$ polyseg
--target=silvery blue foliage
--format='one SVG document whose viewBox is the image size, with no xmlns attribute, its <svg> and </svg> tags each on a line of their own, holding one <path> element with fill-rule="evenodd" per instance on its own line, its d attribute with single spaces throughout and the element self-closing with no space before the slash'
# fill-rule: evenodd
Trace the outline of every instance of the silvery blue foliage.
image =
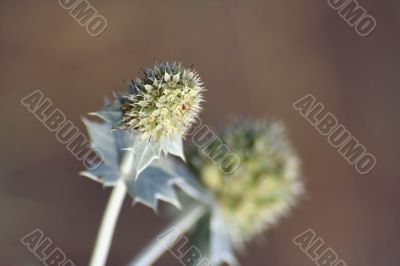
<svg viewBox="0 0 400 266">
<path fill-rule="evenodd" d="M 118 128 L 119 126 L 119 122 L 122 118 L 122 114 L 120 106 L 120 102 L 116 93 L 113 93 L 115 99 L 111 102 L 106 96 L 104 100 L 105 102 L 103 109 L 99 110 L 98 111 L 89 113 L 91 115 L 95 115 L 109 123 L 114 127 L 112 128 Z"/>
<path fill-rule="evenodd" d="M 224 219 L 221 217 L 216 205 L 215 201 L 209 198 L 207 205 L 207 213 L 196 224 L 192 229 L 189 239 L 191 244 L 199 250 L 201 254 L 201 258 L 206 258 L 211 265 L 226 265 L 237 266 L 239 263 L 236 257 L 234 248 L 229 237 Z M 193 205 L 188 200 L 183 213 L 189 212 Z M 196 261 L 195 264 L 190 264 L 190 266 L 194 266 L 198 263 Z"/>
<path fill-rule="evenodd" d="M 102 159 L 102 161 L 97 168 L 81 172 L 81 174 L 101 183 L 105 186 L 113 186 L 120 176 L 120 164 L 123 158 L 125 152 L 122 150 L 126 144 L 132 141 L 132 137 L 120 131 L 112 131 L 110 125 L 106 123 L 98 123 L 83 119 L 83 121 L 87 129 L 91 142 L 91 146 Z"/>
<path fill-rule="evenodd" d="M 157 159 L 142 172 L 136 180 L 133 179 L 127 180 L 128 192 L 134 199 L 134 202 L 140 202 L 153 209 L 157 209 L 158 200 L 164 200 L 174 205 L 178 208 L 181 208 L 181 204 L 173 186 L 175 185 L 181 189 L 192 198 L 199 199 L 206 198 L 202 187 L 192 176 L 184 174 L 181 170 L 183 167 L 181 163 L 175 162 L 169 158 L 164 157 L 161 159 Z"/>
<path fill-rule="evenodd" d="M 132 146 L 125 149 L 133 153 L 135 169 L 136 169 L 136 176 L 139 176 L 142 172 L 147 167 L 156 159 L 160 158 L 161 154 L 161 147 L 160 143 L 156 142 L 152 139 L 148 140 L 143 139 L 137 135 L 131 134 L 133 139 Z"/>
<path fill-rule="evenodd" d="M 189 197 L 185 195 L 180 195 L 180 200 L 183 206 L 182 215 L 183 217 L 190 212 L 193 207 L 200 203 L 206 206 L 206 212 L 201 219 L 199 219 L 190 231 L 191 231 L 189 238 L 191 245 L 195 246 L 201 253 L 201 259 L 206 258 L 211 265 L 228 265 L 235 266 L 240 265 L 235 254 L 235 250 L 232 244 L 231 240 L 227 231 L 226 222 L 221 215 L 220 211 L 213 195 L 202 187 L 200 191 L 202 196 L 198 197 Z M 186 172 L 189 170 L 183 165 L 179 170 Z M 181 216 L 173 212 L 171 216 Z M 197 265 L 197 261 L 189 265 L 191 266 Z"/>
<path fill-rule="evenodd" d="M 239 264 L 236 258 L 232 244 L 224 221 L 220 215 L 218 210 L 216 206 L 212 208 L 211 215 L 210 224 L 209 229 L 210 227 L 210 260 L 212 265 L 220 265 L 225 263 L 229 265 L 233 265 L 234 266 Z"/>
<path fill-rule="evenodd" d="M 141 134 L 132 128 L 127 130 L 123 130 L 125 135 L 129 135 L 130 141 L 124 142 L 125 146 L 122 148 L 132 151 L 135 157 L 134 161 L 136 172 L 136 178 L 153 160 L 161 158 L 161 156 L 171 154 L 176 156 L 185 161 L 182 140 L 182 135 L 176 135 L 172 140 L 162 136 L 158 141 L 152 138 L 143 139 Z M 113 129 L 117 129 L 122 118 L 122 112 L 120 106 L 120 100 L 122 99 L 114 95 L 117 99 L 111 102 L 106 98 L 105 101 L 105 105 L 100 111 L 89 113 L 102 119 L 111 125 Z"/>
<path fill-rule="evenodd" d="M 112 186 L 122 178 L 126 184 L 129 193 L 135 202 L 140 202 L 156 211 L 158 200 L 162 200 L 171 203 L 177 207 L 181 207 L 179 201 L 176 195 L 174 185 L 179 187 L 190 196 L 198 198 L 203 194 L 199 191 L 203 188 L 189 175 L 185 175 L 185 171 L 180 170 L 180 163 L 164 156 L 161 157 L 160 150 L 156 148 L 150 150 L 149 145 L 143 145 L 143 142 L 135 143 L 135 135 L 124 131 L 116 130 L 112 130 L 112 126 L 108 123 L 100 123 L 91 121 L 84 119 L 91 142 L 92 148 L 104 158 L 97 168 L 84 171 L 81 174 L 101 183 L 105 186 Z M 126 154 L 133 152 L 134 161 L 139 160 L 131 167 L 131 173 L 126 176 L 121 176 L 121 164 Z M 140 171 L 137 175 L 137 166 L 139 166 Z"/>
</svg>

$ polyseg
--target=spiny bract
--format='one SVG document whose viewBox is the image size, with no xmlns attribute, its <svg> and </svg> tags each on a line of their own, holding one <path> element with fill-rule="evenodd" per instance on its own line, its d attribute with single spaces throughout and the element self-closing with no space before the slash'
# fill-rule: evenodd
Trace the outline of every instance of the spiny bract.
<svg viewBox="0 0 400 266">
<path fill-rule="evenodd" d="M 139 131 L 143 139 L 153 138 L 158 141 L 161 137 L 172 139 L 178 135 L 183 136 L 196 118 L 201 108 L 203 85 L 197 73 L 192 68 L 184 69 L 179 63 L 161 63 L 143 71 L 144 76 L 130 83 L 128 90 L 128 94 L 123 96 L 121 108 L 123 113 L 122 120 L 122 126 L 127 129 L 134 129 Z"/>
<path fill-rule="evenodd" d="M 225 143 L 241 160 L 239 168 L 231 175 L 227 176 L 213 163 L 202 155 L 196 153 L 188 156 L 188 162 L 197 162 L 193 166 L 200 176 L 203 184 L 214 193 L 218 207 L 224 219 L 231 241 L 237 248 L 241 248 L 245 242 L 250 240 L 276 222 L 295 202 L 303 189 L 300 178 L 299 161 L 288 141 L 283 127 L 280 123 L 274 122 L 244 120 L 237 123 L 223 131 L 220 137 Z"/>
</svg>

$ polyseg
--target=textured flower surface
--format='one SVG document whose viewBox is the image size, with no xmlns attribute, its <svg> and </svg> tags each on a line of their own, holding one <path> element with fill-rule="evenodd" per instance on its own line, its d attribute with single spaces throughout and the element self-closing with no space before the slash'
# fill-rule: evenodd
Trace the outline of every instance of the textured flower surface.
<svg viewBox="0 0 400 266">
<path fill-rule="evenodd" d="M 185 70 L 179 63 L 160 63 L 151 68 L 143 70 L 143 76 L 130 83 L 127 91 L 119 95 L 114 94 L 115 98 L 111 103 L 106 97 L 106 104 L 101 110 L 90 113 L 99 117 L 111 124 L 113 128 L 128 132 L 133 136 L 131 142 L 124 148 L 134 153 L 134 161 L 137 177 L 154 159 L 160 159 L 162 155 L 175 155 L 185 160 L 183 149 L 182 139 L 189 128 L 196 119 L 201 109 L 202 95 L 204 90 L 198 74 L 191 68 Z"/>
<path fill-rule="evenodd" d="M 237 123 L 223 131 L 220 137 L 233 152 L 240 157 L 241 161 L 240 167 L 230 176 L 226 176 L 217 166 L 200 154 L 189 154 L 188 159 L 199 175 L 204 185 L 213 192 L 215 198 L 218 211 L 230 240 L 236 248 L 241 248 L 244 244 L 276 222 L 294 203 L 303 190 L 300 178 L 299 160 L 294 153 L 286 136 L 284 128 L 280 123 L 274 122 L 244 120 Z"/>
<path fill-rule="evenodd" d="M 160 63 L 151 68 L 147 69 L 143 71 L 144 76 L 131 82 L 128 89 L 128 94 L 123 96 L 120 100 L 121 104 L 122 116 L 121 127 L 127 129 L 133 129 L 139 131 L 143 139 L 153 138 L 158 141 L 162 137 L 173 139 L 177 136 L 183 136 L 187 130 L 194 121 L 200 110 L 200 104 L 202 101 L 202 95 L 203 87 L 198 75 L 193 69 L 184 69 L 179 63 Z"/>
</svg>

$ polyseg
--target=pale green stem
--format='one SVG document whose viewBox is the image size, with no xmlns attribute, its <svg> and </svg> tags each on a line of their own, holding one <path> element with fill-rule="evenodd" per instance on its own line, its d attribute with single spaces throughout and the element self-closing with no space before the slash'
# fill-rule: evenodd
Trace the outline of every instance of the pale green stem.
<svg viewBox="0 0 400 266">
<path fill-rule="evenodd" d="M 159 234 L 157 238 L 152 241 L 128 266 L 146 266 L 153 265 L 168 249 L 173 247 L 174 243 L 179 240 L 179 237 L 186 233 L 189 229 L 193 227 L 196 222 L 206 213 L 206 206 L 202 205 L 199 205 L 194 207 L 189 211 L 182 217 L 170 225 Z"/>
<path fill-rule="evenodd" d="M 127 152 L 122 162 L 121 167 L 121 174 L 120 178 L 115 185 L 109 199 L 107 206 L 103 215 L 103 218 L 99 229 L 91 259 L 89 265 L 92 266 L 102 266 L 106 265 L 106 262 L 110 248 L 116 224 L 126 195 L 127 189 L 124 179 L 132 170 L 133 158 L 132 152 Z"/>
</svg>

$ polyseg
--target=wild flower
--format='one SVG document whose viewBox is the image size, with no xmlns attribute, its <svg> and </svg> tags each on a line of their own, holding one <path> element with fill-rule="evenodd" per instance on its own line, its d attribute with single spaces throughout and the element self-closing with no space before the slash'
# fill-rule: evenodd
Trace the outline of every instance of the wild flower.
<svg viewBox="0 0 400 266">
<path fill-rule="evenodd" d="M 287 138 L 284 127 L 280 123 L 276 122 L 246 120 L 244 121 L 237 121 L 234 125 L 224 129 L 220 137 L 241 160 L 240 167 L 232 174 L 228 176 L 201 153 L 188 155 L 188 162 L 195 162 L 194 167 L 204 185 L 214 194 L 217 206 L 231 241 L 235 247 L 240 248 L 248 241 L 266 229 L 271 225 L 276 223 L 282 215 L 286 214 L 289 209 L 297 200 L 303 189 L 300 174 L 299 160 L 292 148 Z"/>
<path fill-rule="evenodd" d="M 139 131 L 143 139 L 153 138 L 158 141 L 162 136 L 172 140 L 177 136 L 183 136 L 194 121 L 201 109 L 200 104 L 202 101 L 203 84 L 198 75 L 192 68 L 186 69 L 177 63 L 161 63 L 156 65 L 152 68 L 144 69 L 142 77 L 131 82 L 128 89 L 128 94 L 123 96 L 120 101 L 123 114 L 121 124 L 122 128 L 127 129 L 133 129 Z"/>
</svg>

